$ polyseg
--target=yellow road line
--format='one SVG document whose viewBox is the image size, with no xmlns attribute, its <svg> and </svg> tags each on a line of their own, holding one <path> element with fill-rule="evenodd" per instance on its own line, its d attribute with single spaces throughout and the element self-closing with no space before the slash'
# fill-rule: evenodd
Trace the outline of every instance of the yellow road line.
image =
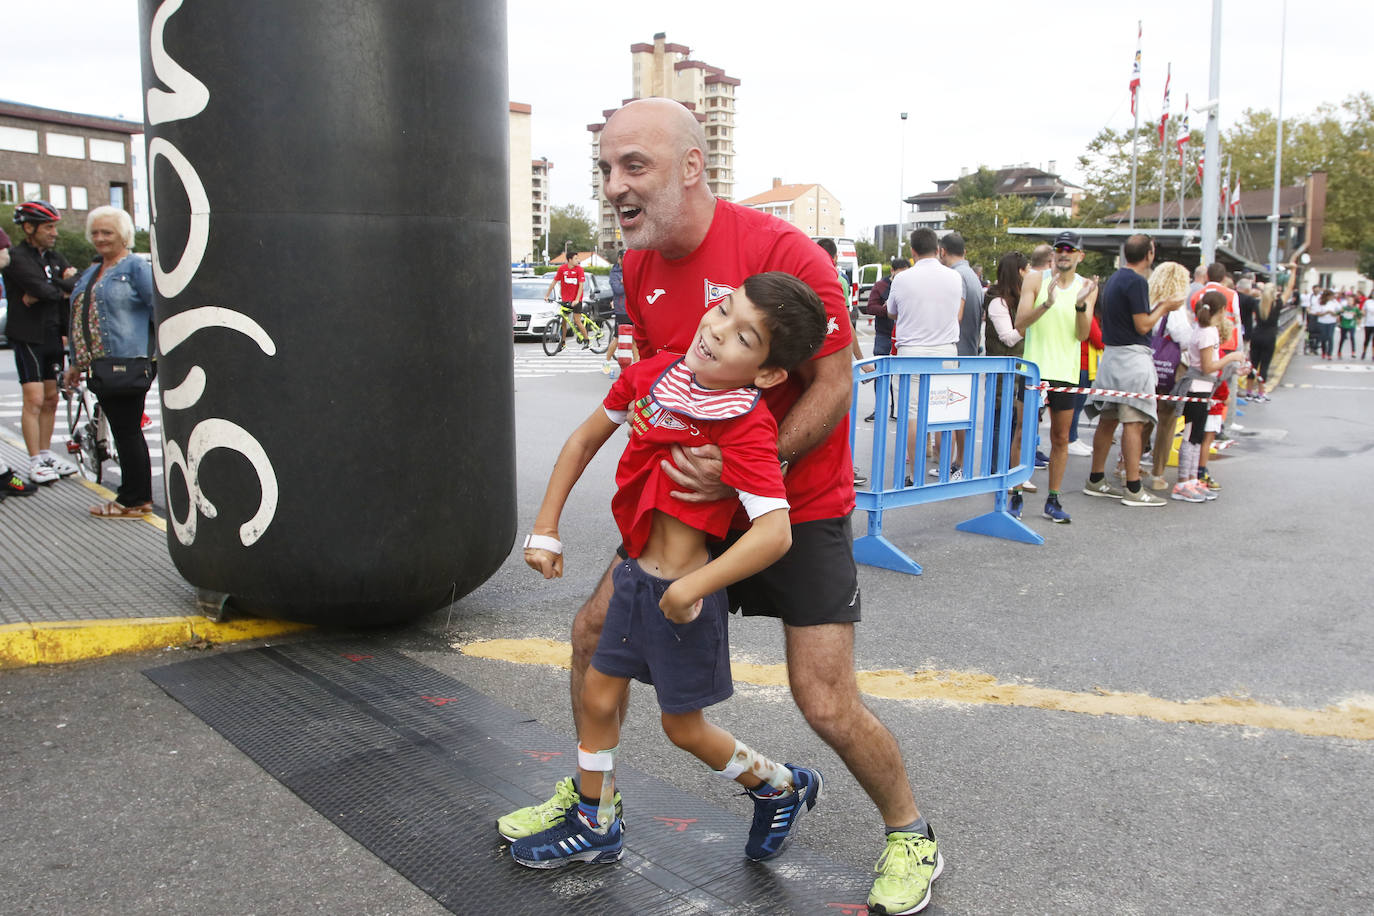
<svg viewBox="0 0 1374 916">
<path fill-rule="evenodd" d="M 992 675 L 967 671 L 858 671 L 859 690 L 872 697 L 900 700 L 925 700 L 1057 710 L 1092 715 L 1122 715 L 1168 722 L 1232 725 L 1286 731 L 1304 735 L 1374 740 L 1374 696 L 1357 696 L 1321 709 L 1276 706 L 1241 697 L 1216 696 L 1186 701 L 1172 701 L 1144 694 L 1102 690 L 1086 693 L 997 681 Z M 455 645 L 465 655 L 515 663 L 570 668 L 571 645 L 547 639 L 498 639 Z M 731 668 L 735 681 L 760 686 L 788 686 L 785 665 L 759 665 L 734 661 Z"/>
<path fill-rule="evenodd" d="M 63 663 L 121 653 L 182 645 L 197 639 L 215 643 L 272 637 L 307 629 L 309 625 L 261 619 L 234 620 L 218 623 L 199 616 L 137 618 L 0 625 L 0 668 Z"/>
</svg>

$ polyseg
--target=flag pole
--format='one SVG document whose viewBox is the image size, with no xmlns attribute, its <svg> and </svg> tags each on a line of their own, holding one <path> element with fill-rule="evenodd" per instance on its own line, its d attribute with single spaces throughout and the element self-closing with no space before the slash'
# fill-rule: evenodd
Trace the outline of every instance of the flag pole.
<svg viewBox="0 0 1374 916">
<path fill-rule="evenodd" d="M 1141 50 L 1142 22 L 1138 20 L 1138 43 L 1133 68 L 1133 75 L 1131 83 L 1132 102 L 1131 104 L 1134 121 L 1132 136 L 1131 187 L 1129 227 L 1133 232 L 1135 225 L 1137 186 L 1138 133 L 1139 119 L 1139 107 L 1137 103 L 1137 93 L 1140 82 Z"/>
<path fill-rule="evenodd" d="M 1201 226 L 1202 230 L 1201 257 L 1205 265 L 1214 262 L 1217 237 L 1217 212 L 1219 189 L 1219 170 L 1220 164 L 1219 141 L 1220 46 L 1222 11 L 1222 0 L 1212 0 L 1211 48 L 1208 101 L 1205 106 L 1207 113 Z"/>
<path fill-rule="evenodd" d="M 1287 0 L 1284 0 L 1282 12 L 1280 70 L 1276 146 L 1270 234 L 1269 261 L 1270 272 L 1277 278 L 1278 258 L 1279 208 L 1283 145 L 1283 124 L 1282 115 L 1284 71 L 1284 58 L 1286 43 L 1286 12 Z M 1290 238 L 1290 251 L 1292 247 Z"/>
<path fill-rule="evenodd" d="M 1167 66 L 1163 110 L 1161 114 L 1160 127 L 1161 161 L 1158 224 L 1159 230 L 1164 228 L 1164 212 L 1166 197 L 1167 125 L 1169 118 L 1171 67 L 1171 61 Z"/>
</svg>

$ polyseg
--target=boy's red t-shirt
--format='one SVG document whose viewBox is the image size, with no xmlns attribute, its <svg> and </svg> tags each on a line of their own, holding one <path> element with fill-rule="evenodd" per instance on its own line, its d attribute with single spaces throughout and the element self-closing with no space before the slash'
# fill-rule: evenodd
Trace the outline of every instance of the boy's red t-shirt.
<svg viewBox="0 0 1374 916">
<path fill-rule="evenodd" d="M 736 498 L 696 504 L 674 499 L 670 493 L 681 488 L 662 470 L 660 461 L 667 458 L 669 446 L 677 443 L 687 448 L 712 443 L 721 448 L 723 460 L 722 482 L 746 494 L 781 499 L 787 496 L 777 456 L 777 426 L 770 412 L 759 404 L 759 392 L 754 387 L 710 392 L 690 384 L 691 375 L 675 354 L 664 352 L 626 367 L 602 403 L 614 420 L 624 413 L 630 437 L 618 465 L 612 511 L 629 557 L 639 557 L 651 531 L 653 510 L 659 510 L 716 539 L 723 538 L 740 503 Z"/>
<path fill-rule="evenodd" d="M 828 316 L 828 333 L 814 359 L 851 347 L 852 333 L 847 308 L 834 265 L 819 246 L 798 229 L 774 217 L 719 199 L 708 235 L 692 254 L 670 261 L 654 250 L 627 250 L 623 270 L 627 310 L 634 326 L 635 341 L 643 358 L 665 350 L 681 356 L 691 344 L 703 314 L 755 274 L 774 270 L 790 273 L 808 284 L 821 298 Z M 789 467 L 785 480 L 792 523 L 846 516 L 854 507 L 853 472 L 846 421 L 841 421 L 824 441 Z M 763 399 L 779 424 L 805 389 L 794 371 L 784 384 L 765 390 Z"/>
</svg>

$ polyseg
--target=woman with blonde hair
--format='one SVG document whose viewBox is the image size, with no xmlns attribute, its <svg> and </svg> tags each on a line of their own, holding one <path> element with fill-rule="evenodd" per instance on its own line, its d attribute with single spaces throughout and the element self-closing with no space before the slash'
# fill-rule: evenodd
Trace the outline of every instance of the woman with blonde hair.
<svg viewBox="0 0 1374 916">
<path fill-rule="evenodd" d="M 1272 282 L 1265 283 L 1262 288 L 1253 332 L 1250 338 L 1250 360 L 1253 370 L 1257 393 L 1253 395 L 1253 399 L 1260 402 L 1269 401 L 1266 391 L 1267 380 L 1278 334 L 1279 317 L 1282 310 L 1282 303 L 1286 302 L 1291 294 L 1297 273 L 1295 265 L 1288 265 L 1288 279 L 1281 295 L 1276 284 Z"/>
<path fill-rule="evenodd" d="M 79 277 L 72 292 L 68 350 L 72 360 L 64 380 L 73 386 L 83 374 L 108 419 L 118 455 L 121 477 L 116 499 L 89 509 L 91 516 L 103 519 L 140 519 L 152 510 L 151 462 L 141 424 L 146 396 L 155 372 L 152 361 L 154 300 L 151 265 L 131 251 L 135 233 L 130 215 L 120 208 L 101 206 L 88 214 L 86 234 L 99 256 Z"/>
</svg>

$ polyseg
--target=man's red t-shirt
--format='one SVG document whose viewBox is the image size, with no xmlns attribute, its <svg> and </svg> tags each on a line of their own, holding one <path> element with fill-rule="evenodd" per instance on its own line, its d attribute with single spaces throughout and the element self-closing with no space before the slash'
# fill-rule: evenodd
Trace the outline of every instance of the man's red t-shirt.
<svg viewBox="0 0 1374 916">
<path fill-rule="evenodd" d="M 577 295 L 579 288 L 585 280 L 585 271 L 581 266 L 564 264 L 559 267 L 555 275 L 559 301 L 563 303 L 578 304 L 580 300 Z"/>
<path fill-rule="evenodd" d="M 759 509 L 783 508 L 786 494 L 777 457 L 777 426 L 770 412 L 759 405 L 759 391 L 753 387 L 712 392 L 697 386 L 679 356 L 665 351 L 627 367 L 611 388 L 602 405 L 612 420 L 629 423 L 629 440 L 618 464 L 612 511 L 629 557 L 640 556 L 651 532 L 653 511 L 657 509 L 719 540 L 724 537 L 741 502 L 735 498 L 706 503 L 692 503 L 672 498 L 671 492 L 680 489 L 660 467 L 672 444 L 690 447 L 715 443 L 723 455 L 722 481 L 742 493 L 770 500 Z"/>
<path fill-rule="evenodd" d="M 641 356 L 650 356 L 663 349 L 681 355 L 691 344 L 703 314 L 754 274 L 773 270 L 788 272 L 809 284 L 825 304 L 829 331 L 814 359 L 851 347 L 852 331 L 836 270 L 824 251 L 799 230 L 775 217 L 718 199 L 708 235 L 692 254 L 670 261 L 656 251 L 630 249 L 624 256 L 624 278 L 627 308 Z M 847 422 L 842 421 L 821 444 L 791 465 L 785 479 L 792 523 L 846 516 L 855 505 Z M 794 372 L 784 384 L 764 390 L 764 400 L 780 425 L 805 388 Z"/>
</svg>

